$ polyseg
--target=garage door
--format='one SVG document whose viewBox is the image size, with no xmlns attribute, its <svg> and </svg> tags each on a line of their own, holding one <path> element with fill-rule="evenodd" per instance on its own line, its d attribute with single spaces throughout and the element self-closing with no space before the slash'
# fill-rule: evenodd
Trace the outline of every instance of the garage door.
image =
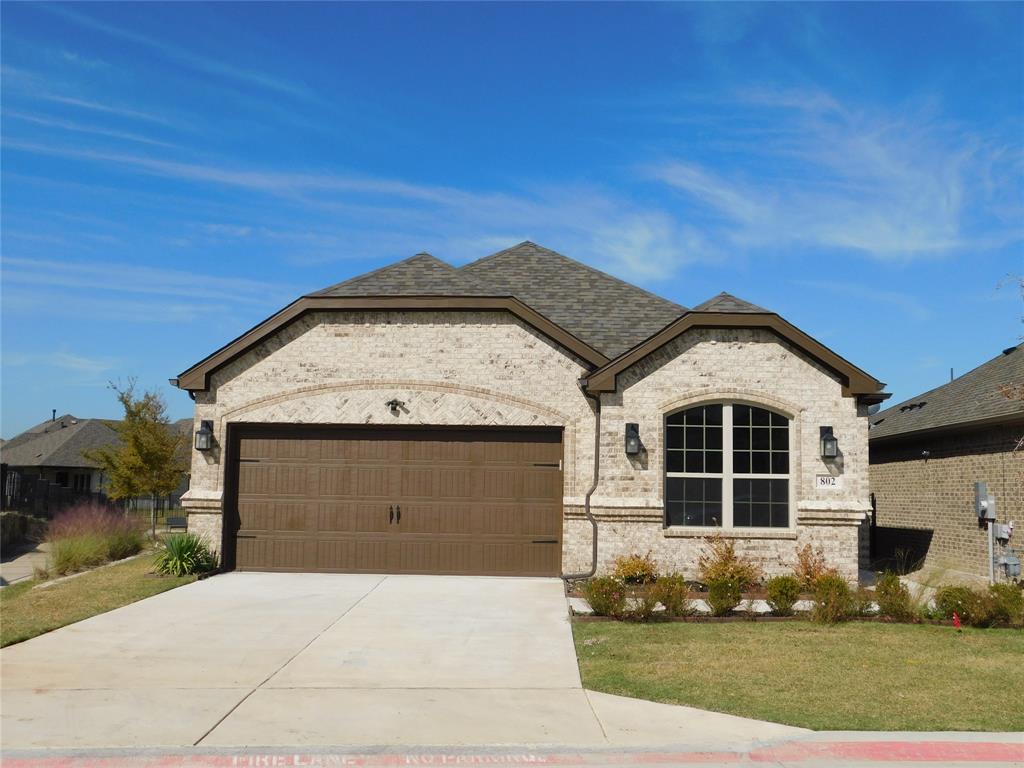
<svg viewBox="0 0 1024 768">
<path fill-rule="evenodd" d="M 237 427 L 233 436 L 235 483 L 234 565 L 238 570 L 559 576 L 562 528 L 561 430 L 349 429 Z"/>
</svg>

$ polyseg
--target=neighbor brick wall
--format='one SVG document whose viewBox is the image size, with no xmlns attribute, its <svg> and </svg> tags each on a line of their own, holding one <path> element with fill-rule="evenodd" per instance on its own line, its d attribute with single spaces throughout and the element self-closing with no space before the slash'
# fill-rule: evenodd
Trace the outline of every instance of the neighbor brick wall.
<svg viewBox="0 0 1024 768">
<path fill-rule="evenodd" d="M 568 572 L 589 566 L 590 528 L 581 518 L 581 506 L 593 472 L 593 407 L 580 391 L 577 379 L 586 372 L 583 363 L 506 312 L 397 312 L 312 312 L 213 374 L 209 391 L 196 394 L 196 420 L 212 419 L 217 443 L 222 445 L 229 422 L 563 426 L 566 527 L 562 567 Z M 592 504 L 601 521 L 601 569 L 605 570 L 615 555 L 635 551 L 655 551 L 667 570 L 692 570 L 700 540 L 687 532 L 662 530 L 662 430 L 664 414 L 693 403 L 726 398 L 761 404 L 788 414 L 794 419 L 795 524 L 791 530 L 742 542 L 741 549 L 757 556 L 771 573 L 790 568 L 799 542 L 819 543 L 848 578 L 856 578 L 858 562 L 857 530 L 867 511 L 866 420 L 852 398 L 843 397 L 837 378 L 767 331 L 697 329 L 620 374 L 620 392 L 602 396 L 602 480 Z M 189 524 L 220 547 L 220 516 L 224 480 L 222 457 L 217 449 L 206 455 L 193 451 L 192 486 L 182 503 L 193 513 Z M 841 461 L 827 467 L 818 456 L 818 425 L 833 425 L 843 453 Z M 622 451 L 624 423 L 638 421 L 647 455 L 630 461 Z M 813 489 L 814 474 L 840 474 L 842 488 L 817 494 Z M 394 396 L 406 402 L 406 410 L 394 417 L 383 403 Z"/>
<path fill-rule="evenodd" d="M 877 526 L 905 530 L 895 533 L 895 545 L 913 548 L 918 542 L 928 544 L 924 566 L 968 577 L 987 578 L 987 532 L 978 526 L 974 505 L 974 482 L 983 480 L 996 497 L 999 520 L 1014 519 L 1020 525 L 1011 546 L 1024 547 L 1024 451 L 1013 451 L 1024 432 L 1024 425 L 995 426 L 900 440 L 890 439 L 870 443 L 870 487 L 875 497 Z M 923 458 L 922 452 L 928 450 L 930 456 Z"/>
</svg>

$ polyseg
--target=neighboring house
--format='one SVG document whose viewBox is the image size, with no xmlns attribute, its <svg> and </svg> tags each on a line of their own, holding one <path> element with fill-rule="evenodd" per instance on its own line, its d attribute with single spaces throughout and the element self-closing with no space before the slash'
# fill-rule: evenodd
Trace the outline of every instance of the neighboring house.
<svg viewBox="0 0 1024 768">
<path fill-rule="evenodd" d="M 650 552 L 664 568 L 693 575 L 705 536 L 721 533 L 774 574 L 792 568 L 798 545 L 817 544 L 848 579 L 856 579 L 868 512 L 867 410 L 885 397 L 881 383 L 773 313 L 723 293 L 690 310 L 528 241 L 457 269 L 425 253 L 300 298 L 171 381 L 195 397 L 195 430 L 213 429 L 211 449 L 193 452 L 192 487 L 183 499 L 192 529 L 209 538 L 222 553 L 225 567 L 248 570 L 553 575 L 607 571 L 618 555 Z M 820 428 L 829 426 L 838 440 L 839 456 L 823 460 Z"/>
<path fill-rule="evenodd" d="M 76 498 L 105 495 L 108 479 L 95 461 L 86 458 L 85 453 L 102 447 L 120 445 L 120 440 L 115 429 L 118 421 L 92 418 L 81 419 L 68 413 L 36 425 L 0 445 L 0 461 L 4 466 L 3 494 L 5 505 L 17 506 L 28 504 L 40 511 L 51 511 Z M 172 423 L 171 428 L 179 432 L 190 432 L 192 423 L 189 418 Z M 187 476 L 171 496 L 170 502 L 173 507 L 187 488 Z"/>
<path fill-rule="evenodd" d="M 1024 350 L 1019 346 L 1004 350 L 1000 355 L 952 381 L 871 416 L 870 441 L 870 484 L 876 506 L 875 555 L 890 556 L 896 555 L 929 568 L 955 572 L 965 577 L 988 578 L 987 530 L 979 525 L 975 509 L 974 482 L 983 480 L 996 498 L 999 520 L 1015 520 L 1019 526 L 1024 524 L 1024 373 Z M 1020 548 L 1024 530 L 1019 528 L 1009 545 Z"/>
<path fill-rule="evenodd" d="M 83 456 L 84 452 L 120 442 L 109 420 L 97 419 L 80 419 L 68 413 L 36 425 L 5 442 L 0 449 L 0 460 L 9 470 L 21 476 L 20 482 L 43 480 L 55 486 L 83 495 L 102 493 L 105 487 L 104 473 L 94 463 Z"/>
</svg>

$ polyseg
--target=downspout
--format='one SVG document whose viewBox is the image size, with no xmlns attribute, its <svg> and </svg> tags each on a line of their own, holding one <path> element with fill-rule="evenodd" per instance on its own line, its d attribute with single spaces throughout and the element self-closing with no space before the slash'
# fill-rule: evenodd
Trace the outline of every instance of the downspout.
<svg viewBox="0 0 1024 768">
<path fill-rule="evenodd" d="M 600 396 L 589 393 L 584 384 L 581 388 L 584 396 L 594 401 L 596 409 L 595 416 L 594 458 L 593 481 L 585 495 L 584 504 L 584 513 L 592 528 L 592 555 L 590 568 L 586 572 L 571 574 L 563 574 L 562 578 L 566 581 L 590 578 L 596 573 L 598 553 L 598 527 L 597 522 L 591 511 L 591 498 L 599 483 L 600 471 L 600 449 L 601 405 Z"/>
</svg>

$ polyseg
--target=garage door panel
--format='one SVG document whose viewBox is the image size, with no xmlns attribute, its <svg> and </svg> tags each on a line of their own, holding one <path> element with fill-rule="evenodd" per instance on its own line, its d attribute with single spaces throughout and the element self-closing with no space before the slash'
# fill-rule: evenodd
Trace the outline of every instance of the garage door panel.
<svg viewBox="0 0 1024 768">
<path fill-rule="evenodd" d="M 279 438 L 245 437 L 240 441 L 237 481 L 238 536 L 236 551 L 237 568 L 251 570 L 310 570 L 343 572 L 556 575 L 560 572 L 562 513 L 561 435 L 557 432 L 420 429 L 403 430 L 297 427 L 289 436 Z"/>
</svg>

